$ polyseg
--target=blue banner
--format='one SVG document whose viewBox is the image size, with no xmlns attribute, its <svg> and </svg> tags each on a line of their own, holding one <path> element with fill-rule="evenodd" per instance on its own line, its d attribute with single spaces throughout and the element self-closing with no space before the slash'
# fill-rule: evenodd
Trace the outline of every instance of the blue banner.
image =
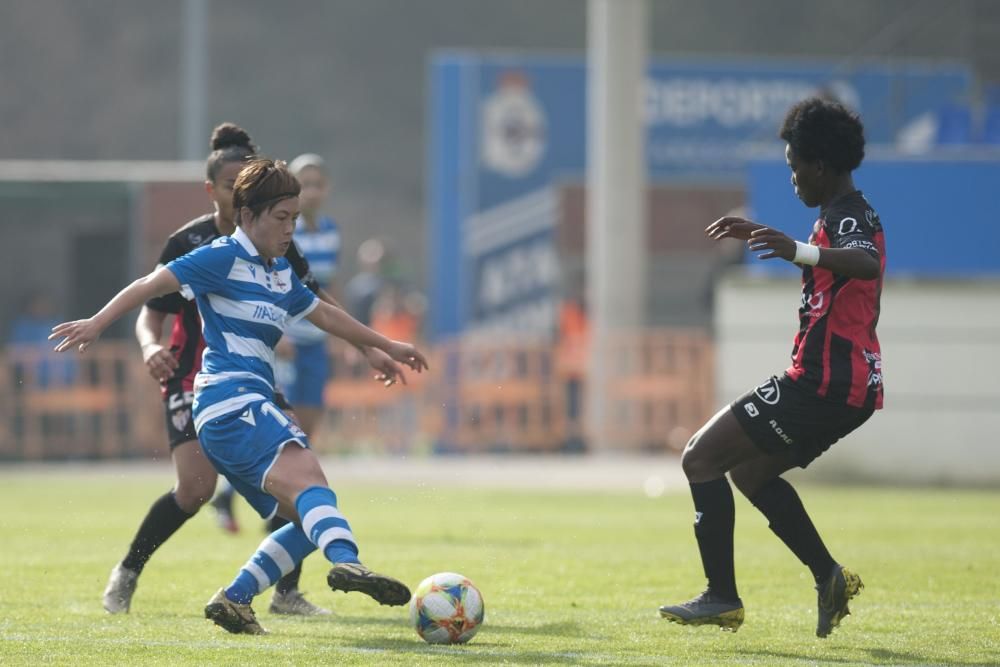
<svg viewBox="0 0 1000 667">
<path fill-rule="evenodd" d="M 996 188 L 1000 180 L 1000 159 L 869 159 L 854 174 L 854 182 L 878 213 L 885 232 L 887 262 L 886 271 L 888 276 L 939 277 L 959 277 L 968 278 L 1000 275 L 1000 227 L 992 218 Z M 748 180 L 749 211 L 754 220 L 780 229 L 787 234 L 803 241 L 808 237 L 819 214 L 818 209 L 806 209 L 796 196 L 789 182 L 789 169 L 783 160 L 762 160 L 750 162 Z M 746 260 L 754 270 L 769 273 L 799 273 L 799 269 L 786 261 L 760 261 L 748 255 Z"/>
<path fill-rule="evenodd" d="M 433 277 L 431 311 L 433 336 L 443 337 L 473 328 L 548 334 L 554 329 L 559 272 L 553 234 L 559 217 L 558 184 L 583 180 L 586 162 L 586 66 L 583 57 L 482 56 L 470 53 L 441 53 L 431 63 L 428 166 L 430 174 L 428 210 Z M 973 77 L 963 66 L 860 65 L 845 72 L 828 62 L 791 63 L 779 61 L 658 60 L 651 62 L 642 98 L 649 176 L 652 181 L 744 183 L 748 161 L 763 154 L 783 155 L 775 133 L 788 106 L 815 93 L 837 97 L 862 114 L 869 144 L 893 144 L 904 130 L 947 102 L 967 97 Z"/>
</svg>

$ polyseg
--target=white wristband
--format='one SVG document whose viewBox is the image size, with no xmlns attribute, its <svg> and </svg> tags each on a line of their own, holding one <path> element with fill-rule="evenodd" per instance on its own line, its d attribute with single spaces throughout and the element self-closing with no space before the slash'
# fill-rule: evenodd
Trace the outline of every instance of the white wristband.
<svg viewBox="0 0 1000 667">
<path fill-rule="evenodd" d="M 820 258 L 820 247 L 809 244 L 796 241 L 796 251 L 792 261 L 797 264 L 815 266 L 818 262 Z"/>
</svg>

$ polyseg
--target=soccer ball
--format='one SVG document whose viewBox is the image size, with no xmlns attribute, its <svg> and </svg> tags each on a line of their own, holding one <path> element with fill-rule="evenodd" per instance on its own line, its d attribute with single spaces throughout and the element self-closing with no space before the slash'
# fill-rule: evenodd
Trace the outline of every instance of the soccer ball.
<svg viewBox="0 0 1000 667">
<path fill-rule="evenodd" d="M 415 631 L 429 644 L 467 643 L 477 632 L 484 619 L 484 603 L 480 592 L 469 579 L 460 574 L 446 572 L 433 575 L 423 580 L 415 590 L 410 603 L 410 618 Z"/>
</svg>

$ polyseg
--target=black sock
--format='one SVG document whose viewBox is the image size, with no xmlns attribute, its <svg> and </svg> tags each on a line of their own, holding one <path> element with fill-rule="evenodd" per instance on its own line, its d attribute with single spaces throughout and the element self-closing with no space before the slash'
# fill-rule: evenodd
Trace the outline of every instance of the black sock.
<svg viewBox="0 0 1000 667">
<path fill-rule="evenodd" d="M 128 553 L 122 562 L 123 566 L 138 573 L 141 572 L 153 553 L 193 515 L 185 512 L 178 505 L 172 491 L 163 495 L 153 503 L 141 524 L 130 546 Z"/>
<path fill-rule="evenodd" d="M 732 490 L 726 478 L 722 477 L 708 482 L 690 483 L 696 514 L 694 529 L 709 589 L 726 600 L 739 600 L 735 581 L 733 536 L 735 520 L 735 508 Z"/>
<path fill-rule="evenodd" d="M 764 485 L 750 500 L 764 515 L 769 521 L 770 528 L 811 571 L 817 583 L 828 578 L 835 564 L 834 560 L 824 544 L 793 487 L 783 478 L 778 477 Z"/>
<path fill-rule="evenodd" d="M 292 571 L 282 577 L 276 584 L 276 592 L 280 594 L 284 594 L 290 591 L 297 590 L 302 571 L 301 561 L 299 562 Z M 276 515 L 267 521 L 267 529 L 270 534 L 291 522 Z"/>
</svg>

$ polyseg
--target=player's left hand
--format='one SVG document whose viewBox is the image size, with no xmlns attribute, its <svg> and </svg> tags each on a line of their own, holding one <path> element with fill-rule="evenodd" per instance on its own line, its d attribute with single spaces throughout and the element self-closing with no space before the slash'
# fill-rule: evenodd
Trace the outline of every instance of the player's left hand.
<svg viewBox="0 0 1000 667">
<path fill-rule="evenodd" d="M 52 333 L 48 336 L 48 340 L 63 338 L 53 349 L 57 352 L 63 352 L 74 346 L 78 347 L 79 352 L 84 352 L 100 335 L 103 329 L 93 318 L 62 323 L 52 327 Z"/>
<path fill-rule="evenodd" d="M 385 348 L 385 352 L 394 360 L 407 366 L 418 373 L 425 369 L 428 369 L 428 364 L 423 354 L 412 344 L 399 341 L 390 341 L 390 345 Z"/>
<path fill-rule="evenodd" d="M 764 252 L 757 257 L 760 259 L 781 258 L 791 262 L 794 258 L 796 251 L 795 240 L 775 229 L 767 227 L 763 227 L 752 232 L 747 242 L 749 249 L 753 252 Z"/>
<path fill-rule="evenodd" d="M 366 359 L 373 369 L 379 372 L 375 376 L 375 380 L 381 382 L 384 386 L 389 387 L 396 383 L 397 381 L 401 381 L 403 385 L 407 385 L 406 377 L 399 365 L 383 350 L 376 348 L 364 348 L 364 354 Z"/>
</svg>

